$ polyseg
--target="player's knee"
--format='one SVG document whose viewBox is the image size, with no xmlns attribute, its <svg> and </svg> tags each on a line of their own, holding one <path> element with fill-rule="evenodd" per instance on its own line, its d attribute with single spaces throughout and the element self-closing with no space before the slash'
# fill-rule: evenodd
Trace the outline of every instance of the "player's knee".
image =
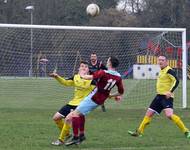
<svg viewBox="0 0 190 150">
<path fill-rule="evenodd" d="M 149 109 L 148 109 L 145 115 L 148 117 L 153 117 L 153 116 L 155 112 Z"/>
<path fill-rule="evenodd" d="M 165 114 L 165 115 L 168 119 L 172 119 L 173 111 L 173 110 L 169 108 L 164 110 Z"/>
<path fill-rule="evenodd" d="M 53 122 L 54 120 L 55 122 L 59 120 L 56 116 L 53 116 L 52 120 L 53 118 Z"/>
<path fill-rule="evenodd" d="M 66 116 L 65 121 L 67 123 L 71 123 L 72 122 L 73 112 L 71 112 Z"/>
<path fill-rule="evenodd" d="M 55 115 L 51 118 L 55 121 L 57 121 L 57 117 Z"/>
<path fill-rule="evenodd" d="M 54 114 L 53 118 L 52 118 L 55 122 L 62 119 L 63 117 L 57 113 L 55 114 Z"/>
<path fill-rule="evenodd" d="M 173 113 L 169 112 L 170 113 L 165 113 L 165 115 L 168 119 L 172 119 L 172 117 Z"/>
<path fill-rule="evenodd" d="M 71 122 L 69 117 L 67 116 L 65 119 L 65 123 L 70 123 Z"/>
</svg>

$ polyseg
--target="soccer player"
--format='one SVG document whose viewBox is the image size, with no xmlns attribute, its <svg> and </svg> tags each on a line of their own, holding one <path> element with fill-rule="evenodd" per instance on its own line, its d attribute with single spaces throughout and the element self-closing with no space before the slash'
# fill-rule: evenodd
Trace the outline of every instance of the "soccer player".
<svg viewBox="0 0 190 150">
<path fill-rule="evenodd" d="M 58 145 L 56 146 L 63 145 L 64 143 L 64 142 L 69 136 L 71 126 L 68 124 L 64 122 L 64 118 L 73 110 L 79 105 L 79 104 L 95 87 L 92 82 L 92 80 L 86 80 L 81 78 L 82 75 L 85 75 L 89 73 L 88 63 L 84 61 L 81 61 L 78 74 L 74 75 L 72 78 L 66 79 L 61 77 L 56 73 L 51 73 L 50 76 L 54 78 L 60 83 L 66 86 L 71 86 L 75 87 L 74 91 L 74 96 L 72 100 L 67 104 L 60 109 L 59 111 L 54 114 L 53 119 L 57 125 L 61 132 L 58 139 L 54 142 L 52 142 L 52 145 Z M 83 127 L 82 124 L 80 129 L 84 132 L 84 125 Z M 85 119 L 83 116 L 83 121 L 85 121 Z"/>
<path fill-rule="evenodd" d="M 84 133 L 79 133 L 79 128 L 82 121 L 79 117 L 84 116 L 96 108 L 100 105 L 104 103 L 104 101 L 108 98 L 115 97 L 116 100 L 121 100 L 121 96 L 124 92 L 124 90 L 121 77 L 119 73 L 116 70 L 119 64 L 119 62 L 117 58 L 112 56 L 108 58 L 107 64 L 108 70 L 100 70 L 96 72 L 92 75 L 87 75 L 81 76 L 85 79 L 91 80 L 94 79 L 100 79 L 98 80 L 97 80 L 97 84 L 95 90 L 81 102 L 77 108 L 66 117 L 66 121 L 71 123 L 72 121 L 73 129 L 73 133 L 74 135 L 71 141 L 66 142 L 65 145 L 68 146 L 74 144 L 78 144 L 82 142 L 85 138 Z M 112 94 L 110 94 L 111 89 L 116 85 L 118 89 L 118 91 Z"/>
<path fill-rule="evenodd" d="M 103 61 L 99 61 L 96 53 L 94 52 L 92 53 L 91 53 L 90 57 L 90 61 L 89 66 L 90 74 L 92 74 L 97 71 L 100 70 L 107 70 L 107 67 L 101 62 Z"/>
<path fill-rule="evenodd" d="M 184 124 L 180 118 L 180 117 L 173 113 L 173 107 L 174 91 L 177 87 L 179 83 L 179 81 L 173 69 L 169 66 L 168 67 L 168 62 L 166 56 L 162 55 L 161 54 L 158 58 L 158 63 L 161 69 L 161 70 L 158 77 L 156 86 L 157 92 L 157 94 L 155 98 L 154 98 L 147 111 L 144 118 L 140 124 L 137 130 L 133 132 L 134 131 L 128 131 L 129 134 L 133 136 L 142 136 L 144 132 L 145 127 L 149 124 L 150 124 L 152 118 L 155 113 L 158 114 L 160 114 L 162 110 L 163 110 L 167 118 L 168 118 L 174 122 L 181 130 L 184 134 L 185 134 L 186 138 L 190 139 L 190 134 L 189 130 Z"/>
<path fill-rule="evenodd" d="M 92 53 L 91 53 L 90 57 L 90 61 L 89 66 L 90 74 L 92 74 L 97 71 L 100 70 L 107 70 L 106 66 L 101 62 L 103 61 L 99 61 L 96 53 L 94 52 Z M 104 104 L 102 104 L 101 107 L 103 112 L 106 112 L 106 109 Z"/>
</svg>

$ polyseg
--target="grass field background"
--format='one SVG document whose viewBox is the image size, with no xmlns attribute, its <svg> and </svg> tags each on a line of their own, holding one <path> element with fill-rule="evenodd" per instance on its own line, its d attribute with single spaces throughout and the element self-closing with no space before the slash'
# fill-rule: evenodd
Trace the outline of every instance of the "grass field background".
<svg viewBox="0 0 190 150">
<path fill-rule="evenodd" d="M 144 115 L 146 109 L 154 96 L 155 86 L 155 80 L 126 80 L 125 83 L 126 91 L 123 102 L 117 103 L 112 100 L 106 101 L 107 112 L 103 113 L 100 108 L 99 108 L 87 116 L 86 127 L 86 132 L 87 140 L 79 146 L 75 146 L 67 147 L 63 146 L 59 147 L 52 146 L 50 143 L 57 138 L 59 132 L 52 120 L 52 115 L 72 97 L 73 89 L 63 87 L 54 80 L 46 79 L 0 79 L 0 150 L 47 150 L 78 149 L 91 150 L 100 149 L 104 150 L 105 149 L 109 150 L 113 149 L 117 150 L 140 149 L 151 150 L 168 149 L 185 150 L 190 148 L 190 140 L 186 139 L 177 127 L 169 120 L 165 118 L 163 114 L 154 117 L 153 121 L 145 131 L 144 137 L 139 138 L 135 138 L 128 135 L 127 130 L 136 128 Z M 174 105 L 177 107 L 176 111 L 190 129 L 190 115 L 189 102 L 188 105 L 188 109 L 180 109 L 181 103 L 181 84 L 176 96 Z M 188 80 L 188 98 L 190 98 L 190 83 Z"/>
</svg>

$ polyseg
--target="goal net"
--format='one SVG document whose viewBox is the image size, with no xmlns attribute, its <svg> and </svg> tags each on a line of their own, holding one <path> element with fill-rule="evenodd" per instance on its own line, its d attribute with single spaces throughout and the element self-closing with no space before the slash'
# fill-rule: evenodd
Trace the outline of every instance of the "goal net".
<svg viewBox="0 0 190 150">
<path fill-rule="evenodd" d="M 175 92 L 175 107 L 186 107 L 186 76 L 186 58 L 185 45 L 185 29 L 168 29 L 126 28 L 92 27 L 51 26 L 25 25 L 1 25 L 0 26 L 0 76 L 1 88 L 9 90 L 15 90 L 22 93 L 22 90 L 30 90 L 23 93 L 28 93 L 32 92 L 35 96 L 30 99 L 38 99 L 41 93 L 45 92 L 46 100 L 48 96 L 55 99 L 66 99 L 68 100 L 73 96 L 67 92 L 63 92 L 63 87 L 59 86 L 55 89 L 56 82 L 48 79 L 48 73 L 49 73 L 55 70 L 61 75 L 65 77 L 69 77 L 76 73 L 79 65 L 80 60 L 90 60 L 90 55 L 92 52 L 96 52 L 99 60 L 100 60 L 105 64 L 108 57 L 112 55 L 117 56 L 120 61 L 120 65 L 118 69 L 124 80 L 125 88 L 126 92 L 121 107 L 126 108 L 140 107 L 141 108 L 147 107 L 148 105 L 154 97 L 156 92 L 156 80 L 159 70 L 156 57 L 161 54 L 167 55 L 169 60 L 169 65 L 176 71 L 180 81 L 179 86 Z M 108 107 L 114 107 L 115 103 L 108 103 Z M 15 82 L 19 85 L 13 89 L 12 88 Z M 73 90 L 64 88 L 64 91 L 71 91 Z M 2 94 L 6 97 L 5 93 L 0 93 Z M 54 93 L 49 92 L 54 90 Z M 55 98 L 57 94 L 59 97 Z"/>
</svg>

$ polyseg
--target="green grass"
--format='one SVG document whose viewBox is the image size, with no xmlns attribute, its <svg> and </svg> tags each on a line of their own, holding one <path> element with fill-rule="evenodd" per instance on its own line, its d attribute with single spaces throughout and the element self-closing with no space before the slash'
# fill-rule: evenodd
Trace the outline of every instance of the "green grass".
<svg viewBox="0 0 190 150">
<path fill-rule="evenodd" d="M 86 127 L 86 132 L 87 140 L 78 147 L 72 146 L 68 148 L 63 146 L 59 147 L 55 147 L 50 144 L 52 140 L 56 139 L 59 133 L 59 132 L 52 120 L 53 114 L 63 105 L 67 102 L 72 95 L 72 88 L 65 88 L 57 83 L 56 81 L 47 79 L 0 79 L 0 150 L 51 150 L 76 149 L 93 150 L 97 149 L 108 150 L 132 150 L 136 149 L 138 150 L 142 149 L 146 150 L 175 149 L 180 149 L 184 150 L 189 149 L 190 142 L 170 120 L 166 119 L 163 115 L 159 116 L 156 116 L 145 132 L 144 136 L 140 138 L 135 138 L 128 135 L 127 130 L 136 128 L 144 115 L 146 109 L 154 95 L 155 80 L 129 80 L 125 81 L 126 87 L 126 93 L 125 98 L 121 103 L 117 103 L 109 99 L 106 104 L 107 109 L 106 113 L 101 112 L 101 109 L 99 108 L 87 116 Z M 189 109 L 181 110 L 183 109 L 175 109 L 176 113 L 179 114 L 182 119 L 190 129 L 190 120 Z M 178 108 L 181 105 L 180 100 L 181 86 L 178 90 L 175 100 L 175 104 Z M 190 82 L 188 82 L 188 94 L 190 94 Z"/>
</svg>

